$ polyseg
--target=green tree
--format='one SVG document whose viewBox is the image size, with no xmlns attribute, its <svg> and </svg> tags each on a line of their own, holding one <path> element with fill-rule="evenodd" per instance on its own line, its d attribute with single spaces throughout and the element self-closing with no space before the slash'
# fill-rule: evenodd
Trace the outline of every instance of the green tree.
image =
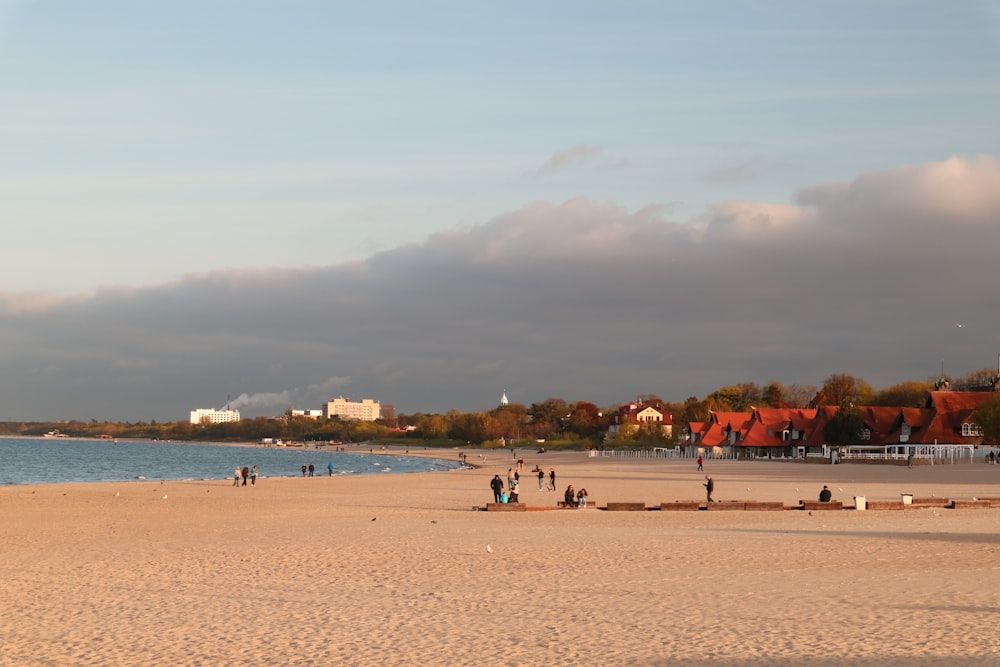
<svg viewBox="0 0 1000 667">
<path fill-rule="evenodd" d="M 854 444 L 860 441 L 862 432 L 865 427 L 864 421 L 859 409 L 851 406 L 841 408 L 827 422 L 823 428 L 823 435 L 827 444 L 838 445 Z"/>
<path fill-rule="evenodd" d="M 736 384 L 731 386 L 723 387 L 709 394 L 706 400 L 712 404 L 714 411 L 744 411 L 746 403 L 744 397 L 742 388 Z"/>
<path fill-rule="evenodd" d="M 1000 393 L 991 397 L 979 405 L 973 415 L 973 420 L 978 426 L 982 428 L 984 444 L 994 445 L 1000 445 Z"/>
</svg>

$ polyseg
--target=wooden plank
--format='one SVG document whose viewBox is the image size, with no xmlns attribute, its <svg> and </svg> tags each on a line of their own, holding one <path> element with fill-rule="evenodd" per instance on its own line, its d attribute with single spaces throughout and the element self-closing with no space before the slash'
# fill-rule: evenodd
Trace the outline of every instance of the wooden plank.
<svg viewBox="0 0 1000 667">
<path fill-rule="evenodd" d="M 660 511 L 698 511 L 702 509 L 703 505 L 700 501 L 675 501 L 671 503 L 664 502 L 660 504 Z"/>
<path fill-rule="evenodd" d="M 871 500 L 867 500 L 867 510 L 902 510 L 907 507 L 900 501 Z"/>
<path fill-rule="evenodd" d="M 917 507 L 946 507 L 951 504 L 951 500 L 947 498 L 913 498 L 912 502 L 912 506 Z"/>
<path fill-rule="evenodd" d="M 717 502 L 706 503 L 706 509 L 709 511 L 743 511 L 745 508 L 745 503 L 741 501 L 715 501 Z"/>
<path fill-rule="evenodd" d="M 757 501 L 747 501 L 744 503 L 746 511 L 784 511 L 786 506 L 781 502 Z"/>
<path fill-rule="evenodd" d="M 644 502 L 608 502 L 606 509 L 608 511 L 646 511 L 646 506 Z"/>
<path fill-rule="evenodd" d="M 978 499 L 976 500 L 953 500 L 952 507 L 954 509 L 984 509 L 992 507 L 990 499 Z"/>
<path fill-rule="evenodd" d="M 522 512 L 526 511 L 526 505 L 523 503 L 488 503 L 486 506 L 486 511 L 503 512 Z"/>
<path fill-rule="evenodd" d="M 844 504 L 840 501 L 834 501 L 824 502 L 800 500 L 799 502 L 803 510 L 815 511 L 842 510 Z"/>
</svg>

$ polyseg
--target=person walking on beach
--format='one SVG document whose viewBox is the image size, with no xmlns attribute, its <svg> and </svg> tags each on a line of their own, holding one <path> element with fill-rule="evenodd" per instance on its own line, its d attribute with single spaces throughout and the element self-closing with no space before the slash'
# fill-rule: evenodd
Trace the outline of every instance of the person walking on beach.
<svg viewBox="0 0 1000 667">
<path fill-rule="evenodd" d="M 241 475 L 241 470 L 239 466 L 238 465 L 235 469 L 234 476 L 234 482 L 233 486 L 239 486 L 240 479 Z"/>
<path fill-rule="evenodd" d="M 314 477 L 315 467 L 311 462 L 308 467 L 309 475 L 309 477 Z"/>
<path fill-rule="evenodd" d="M 543 487 L 545 478 L 545 474 L 543 470 L 539 467 L 537 469 L 538 489 L 543 491 Z"/>
<path fill-rule="evenodd" d="M 494 495 L 494 499 L 496 503 L 500 503 L 503 490 L 503 482 L 497 473 L 495 474 L 493 479 L 491 480 L 490 485 Z"/>
<path fill-rule="evenodd" d="M 328 469 L 328 476 L 332 477 L 334 469 L 334 467 L 332 462 L 333 461 L 329 462 L 327 467 Z"/>
<path fill-rule="evenodd" d="M 302 464 L 301 467 L 301 472 L 303 477 L 305 477 L 307 472 L 307 466 L 304 464 Z"/>
<path fill-rule="evenodd" d="M 556 490 L 556 475 L 553 467 L 549 474 L 549 490 L 554 491 Z"/>
<path fill-rule="evenodd" d="M 512 503 L 517 503 L 519 495 L 519 485 L 516 479 L 509 487 L 509 496 L 508 500 Z"/>
<path fill-rule="evenodd" d="M 703 471 L 703 458 L 700 454 L 697 459 L 697 471 Z"/>
<path fill-rule="evenodd" d="M 514 483 L 515 479 L 514 473 L 512 468 L 509 467 L 507 475 L 507 487 L 508 489 L 512 487 Z"/>
<path fill-rule="evenodd" d="M 251 486 L 255 486 L 256 480 L 259 474 L 259 469 L 257 465 L 254 465 L 251 470 L 250 474 Z"/>
<path fill-rule="evenodd" d="M 246 486 L 248 481 L 249 473 L 249 468 L 245 466 L 241 469 L 242 482 L 241 486 Z"/>
<path fill-rule="evenodd" d="M 714 482 L 711 476 L 706 476 L 704 486 L 706 489 L 707 498 L 707 502 L 711 503 L 715 501 L 713 501 L 712 496 L 714 489 Z"/>
</svg>

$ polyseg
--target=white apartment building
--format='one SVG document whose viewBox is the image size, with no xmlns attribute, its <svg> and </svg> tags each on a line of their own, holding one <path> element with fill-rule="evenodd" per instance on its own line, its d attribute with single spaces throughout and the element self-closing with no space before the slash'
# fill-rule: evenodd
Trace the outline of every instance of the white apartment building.
<svg viewBox="0 0 1000 667">
<path fill-rule="evenodd" d="M 323 408 L 323 416 L 327 419 L 337 416 L 346 419 L 354 419 L 362 421 L 375 421 L 381 418 L 381 403 L 370 399 L 363 399 L 359 402 L 353 402 L 349 399 L 342 397 L 338 397 L 325 404 Z"/>
<path fill-rule="evenodd" d="M 238 410 L 232 409 L 218 410 L 210 408 L 201 408 L 190 411 L 190 423 L 192 424 L 240 422 L 240 414 Z"/>
<path fill-rule="evenodd" d="M 319 409 L 290 409 L 290 417 L 305 417 L 315 419 L 323 418 L 323 410 Z"/>
</svg>

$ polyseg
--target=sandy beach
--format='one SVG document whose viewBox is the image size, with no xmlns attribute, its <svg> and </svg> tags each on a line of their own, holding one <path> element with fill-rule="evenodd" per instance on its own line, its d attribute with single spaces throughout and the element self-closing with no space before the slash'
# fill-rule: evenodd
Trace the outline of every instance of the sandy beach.
<svg viewBox="0 0 1000 667">
<path fill-rule="evenodd" d="M 472 510 L 492 500 L 488 480 L 514 464 L 509 454 L 495 453 L 478 469 L 409 475 L 260 479 L 256 488 L 233 488 L 230 480 L 7 487 L 0 489 L 1 584 L 0 665 L 541 665 L 987 665 L 1000 663 L 1000 509 L 806 512 L 608 512 L 599 509 L 493 513 Z M 899 500 L 901 493 L 942 498 L 1000 497 L 1000 466 L 970 465 L 902 467 L 706 461 L 706 472 L 716 478 L 715 500 L 812 501 L 826 483 L 837 499 Z M 521 498 L 529 507 L 553 507 L 566 484 L 587 488 L 593 504 L 704 500 L 703 477 L 691 461 L 592 459 L 584 453 L 519 453 L 526 460 Z M 558 491 L 539 491 L 531 468 L 556 469 Z"/>
</svg>

